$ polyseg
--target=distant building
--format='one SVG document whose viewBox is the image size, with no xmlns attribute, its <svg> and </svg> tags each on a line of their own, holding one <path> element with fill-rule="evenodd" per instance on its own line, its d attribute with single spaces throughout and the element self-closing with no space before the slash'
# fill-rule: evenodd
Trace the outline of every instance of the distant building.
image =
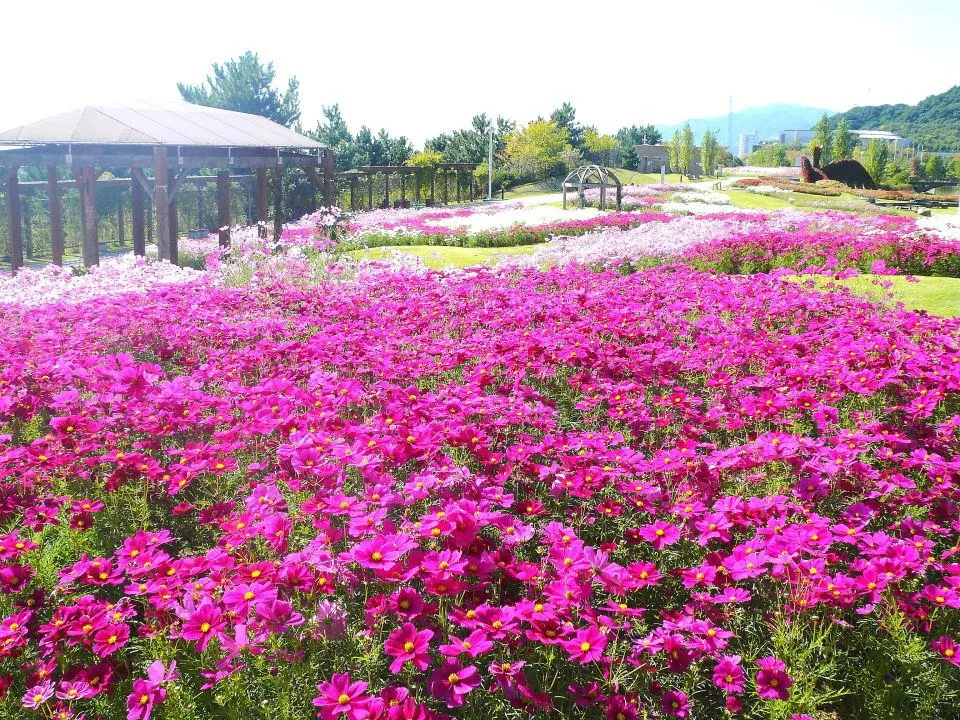
<svg viewBox="0 0 960 720">
<path fill-rule="evenodd" d="M 895 134 L 891 132 L 879 130 L 850 130 L 851 134 L 859 145 L 866 147 L 871 141 L 875 139 L 882 142 L 886 142 L 890 147 L 894 151 L 912 147 L 913 145 L 911 141 Z"/>
<path fill-rule="evenodd" d="M 779 144 L 791 146 L 794 145 L 805 145 L 811 141 L 815 134 L 813 130 L 783 130 L 779 132 L 778 140 Z"/>
<path fill-rule="evenodd" d="M 669 161 L 669 150 L 667 145 L 663 144 L 650 145 L 648 144 L 637 144 L 635 149 L 638 160 L 638 171 L 644 173 L 653 173 L 660 172 L 661 167 L 665 167 L 667 172 L 670 172 Z"/>
<path fill-rule="evenodd" d="M 759 142 L 758 134 L 754 133 L 749 134 L 740 134 L 738 140 L 738 157 L 744 159 L 752 152 Z"/>
</svg>

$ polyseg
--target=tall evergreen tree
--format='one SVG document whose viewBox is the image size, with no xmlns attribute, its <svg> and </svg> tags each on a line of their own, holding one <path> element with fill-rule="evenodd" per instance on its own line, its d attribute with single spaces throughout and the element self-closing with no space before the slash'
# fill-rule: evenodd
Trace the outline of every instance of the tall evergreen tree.
<svg viewBox="0 0 960 720">
<path fill-rule="evenodd" d="M 809 150 L 812 154 L 815 147 L 821 147 L 821 153 L 822 163 L 827 163 L 832 156 L 831 151 L 831 136 L 828 117 L 825 112 L 814 127 L 814 136 L 809 145 Z"/>
<path fill-rule="evenodd" d="M 560 128 L 567 131 L 568 142 L 575 149 L 581 151 L 585 149 L 584 129 L 576 120 L 576 112 L 574 107 L 568 102 L 564 102 L 561 106 L 552 112 L 549 119 L 552 121 Z"/>
<path fill-rule="evenodd" d="M 851 158 L 853 150 L 853 138 L 850 132 L 849 125 L 845 117 L 841 117 L 834 131 L 832 139 L 832 151 L 830 157 L 832 162 Z"/>
<path fill-rule="evenodd" d="M 286 91 L 281 92 L 272 86 L 277 75 L 272 62 L 262 63 L 257 54 L 248 51 L 238 58 L 229 60 L 223 64 L 213 63 L 212 75 L 208 75 L 205 83 L 190 85 L 178 82 L 177 87 L 184 100 L 194 104 L 260 115 L 288 127 L 294 127 L 300 120 L 299 84 L 295 76 L 289 79 Z"/>
</svg>

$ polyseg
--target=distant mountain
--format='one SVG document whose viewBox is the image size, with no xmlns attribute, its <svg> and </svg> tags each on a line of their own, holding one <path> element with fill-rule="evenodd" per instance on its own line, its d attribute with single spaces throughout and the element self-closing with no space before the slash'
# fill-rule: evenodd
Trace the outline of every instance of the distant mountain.
<svg viewBox="0 0 960 720">
<path fill-rule="evenodd" d="M 832 117 L 830 122 L 835 125 L 843 115 L 853 129 L 879 129 L 894 132 L 922 145 L 924 150 L 949 152 L 960 151 L 960 84 L 942 93 L 930 96 L 912 106 L 903 104 L 868 106 L 858 106 Z"/>
<path fill-rule="evenodd" d="M 831 114 L 828 110 L 789 104 L 771 104 L 765 106 L 740 110 L 733 112 L 732 131 L 732 152 L 736 153 L 739 134 L 756 133 L 759 139 L 764 140 L 777 137 L 780 130 L 803 129 L 810 129 L 824 113 Z M 706 129 L 717 130 L 720 143 L 726 146 L 727 136 L 728 116 L 724 115 L 715 117 L 688 120 L 698 142 Z M 672 125 L 656 124 L 666 142 L 672 138 L 676 130 L 682 128 L 683 122 Z"/>
</svg>

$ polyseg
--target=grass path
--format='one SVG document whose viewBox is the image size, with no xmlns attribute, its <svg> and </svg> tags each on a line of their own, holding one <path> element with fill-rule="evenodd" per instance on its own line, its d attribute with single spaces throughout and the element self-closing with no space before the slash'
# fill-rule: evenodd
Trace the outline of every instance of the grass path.
<svg viewBox="0 0 960 720">
<path fill-rule="evenodd" d="M 393 251 L 405 252 L 422 258 L 427 267 L 438 269 L 453 267 L 458 268 L 481 265 L 491 265 L 496 263 L 498 259 L 504 256 L 532 253 L 539 245 L 531 245 L 497 248 L 468 248 L 424 245 L 422 246 L 402 246 L 375 248 L 354 251 L 350 254 L 356 258 L 376 259 L 389 258 Z"/>
<path fill-rule="evenodd" d="M 906 308 L 912 310 L 923 310 L 933 314 L 951 317 L 960 317 L 960 279 L 939 277 L 919 277 L 917 282 L 911 282 L 901 275 L 883 278 L 892 282 L 892 287 L 888 290 L 873 283 L 879 276 L 869 275 L 863 275 L 836 282 L 827 278 L 817 277 L 813 280 L 816 287 L 829 292 L 832 283 L 845 286 L 857 294 L 885 301 L 887 293 L 892 292 L 894 302 L 903 302 Z M 789 279 L 803 283 L 807 278 L 792 277 Z"/>
</svg>

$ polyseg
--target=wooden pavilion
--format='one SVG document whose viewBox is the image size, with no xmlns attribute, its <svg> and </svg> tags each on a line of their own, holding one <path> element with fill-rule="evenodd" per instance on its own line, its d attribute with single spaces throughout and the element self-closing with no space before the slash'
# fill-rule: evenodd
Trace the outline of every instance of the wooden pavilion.
<svg viewBox="0 0 960 720">
<path fill-rule="evenodd" d="M 217 215 L 221 245 L 229 245 L 231 169 L 253 169 L 256 180 L 256 219 L 264 228 L 267 220 L 268 170 L 272 173 L 275 206 L 274 235 L 281 233 L 282 176 L 286 169 L 301 169 L 322 194 L 325 206 L 336 203 L 335 164 L 332 152 L 315 141 L 260 116 L 187 104 L 168 106 L 126 104 L 107 106 L 88 106 L 0 133 L 0 157 L 10 239 L 9 250 L 11 269 L 15 274 L 24 262 L 18 169 L 23 166 L 46 167 L 53 263 L 62 264 L 64 247 L 59 169 L 68 168 L 80 194 L 83 264 L 88 267 L 99 263 L 96 199 L 97 180 L 106 169 L 130 168 L 131 206 L 134 253 L 145 255 L 145 200 L 149 197 L 156 209 L 156 236 L 159 258 L 178 264 L 176 195 L 183 183 L 209 180 L 217 185 Z M 216 169 L 216 175 L 190 176 L 199 169 Z"/>
</svg>

